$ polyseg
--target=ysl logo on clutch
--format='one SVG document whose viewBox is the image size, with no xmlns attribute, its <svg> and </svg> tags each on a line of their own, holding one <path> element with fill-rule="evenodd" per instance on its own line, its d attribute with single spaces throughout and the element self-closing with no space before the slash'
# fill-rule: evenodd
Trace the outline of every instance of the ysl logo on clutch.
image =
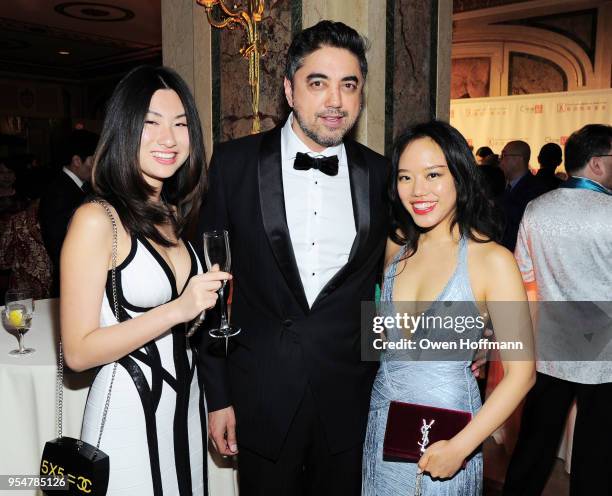
<svg viewBox="0 0 612 496">
<path fill-rule="evenodd" d="M 429 443 L 429 432 L 431 428 L 435 422 L 435 419 L 432 419 L 428 425 L 425 419 L 421 419 L 423 424 L 420 429 L 422 437 L 421 436 L 421 441 L 417 443 L 420 447 L 421 455 L 425 452 L 426 448 Z"/>
</svg>

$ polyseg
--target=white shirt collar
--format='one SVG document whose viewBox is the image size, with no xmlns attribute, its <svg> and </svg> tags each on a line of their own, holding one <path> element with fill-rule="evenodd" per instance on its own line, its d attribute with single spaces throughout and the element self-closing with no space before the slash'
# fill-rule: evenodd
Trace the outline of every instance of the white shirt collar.
<svg viewBox="0 0 612 496">
<path fill-rule="evenodd" d="M 312 156 L 326 156 L 338 155 L 339 167 L 346 166 L 346 163 L 343 143 L 335 146 L 326 148 L 319 152 L 312 151 L 296 134 L 292 127 L 292 123 L 295 115 L 291 113 L 281 131 L 281 138 L 283 146 L 284 155 L 283 156 L 283 162 L 290 160 L 292 165 L 297 152 L 306 153 Z"/>
<path fill-rule="evenodd" d="M 76 174 L 66 167 L 63 167 L 63 171 L 72 179 L 79 188 L 82 188 L 84 181 L 81 180 Z"/>
</svg>

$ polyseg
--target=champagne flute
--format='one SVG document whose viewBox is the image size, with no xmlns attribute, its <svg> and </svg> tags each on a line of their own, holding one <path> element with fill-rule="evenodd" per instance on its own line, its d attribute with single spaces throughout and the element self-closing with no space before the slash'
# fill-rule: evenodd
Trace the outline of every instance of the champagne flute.
<svg viewBox="0 0 612 496">
<path fill-rule="evenodd" d="M 34 301 L 31 292 L 26 290 L 7 290 L 5 298 L 5 307 L 2 312 L 2 321 L 5 328 L 9 331 L 17 331 L 19 348 L 10 351 L 8 355 L 17 356 L 22 356 L 30 354 L 36 351 L 32 348 L 25 348 L 23 342 L 23 336 L 29 330 L 34 310 Z"/>
<path fill-rule="evenodd" d="M 203 236 L 204 252 L 206 265 L 209 271 L 214 265 L 218 265 L 221 271 L 230 272 L 231 266 L 231 256 L 229 244 L 229 236 L 226 230 L 221 231 L 215 231 L 205 232 Z M 227 281 L 224 280 L 219 291 L 219 300 L 221 316 L 219 329 L 210 329 L 209 336 L 216 338 L 228 338 L 237 335 L 241 329 L 230 325 L 227 315 L 227 307 L 224 295 Z"/>
</svg>

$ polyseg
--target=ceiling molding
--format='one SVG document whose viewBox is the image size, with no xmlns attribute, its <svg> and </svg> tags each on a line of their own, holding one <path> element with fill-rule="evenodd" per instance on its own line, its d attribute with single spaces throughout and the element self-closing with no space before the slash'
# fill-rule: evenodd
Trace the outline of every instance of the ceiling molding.
<svg viewBox="0 0 612 496">
<path fill-rule="evenodd" d="M 114 38 L 60 28 L 56 27 L 0 17 L 0 30 L 5 31 L 11 31 L 21 33 L 26 33 L 38 36 L 43 36 L 66 40 L 77 41 L 86 41 L 102 45 L 109 46 L 133 48 L 145 48 L 153 45 Z"/>
<path fill-rule="evenodd" d="M 103 3 L 89 2 L 64 2 L 59 4 L 55 5 L 54 9 L 58 14 L 72 18 L 89 22 L 124 22 L 134 18 L 135 14 L 132 10 L 117 6 Z M 121 17 L 112 17 L 115 12 L 120 12 Z M 79 11 L 79 7 L 84 7 Z"/>
<path fill-rule="evenodd" d="M 477 20 L 479 23 L 496 22 L 535 16 L 542 16 L 565 12 L 573 10 L 583 10 L 593 8 L 609 3 L 605 0 L 531 0 L 506 5 L 457 13 L 453 15 L 453 21 L 458 22 L 468 21 L 473 22 Z"/>
<path fill-rule="evenodd" d="M 44 80 L 62 80 L 77 81 L 90 80 L 123 73 L 142 63 L 162 64 L 161 0 L 105 0 L 97 1 L 29 0 L 0 1 L 0 66 L 3 73 L 14 73 L 23 77 Z"/>
</svg>

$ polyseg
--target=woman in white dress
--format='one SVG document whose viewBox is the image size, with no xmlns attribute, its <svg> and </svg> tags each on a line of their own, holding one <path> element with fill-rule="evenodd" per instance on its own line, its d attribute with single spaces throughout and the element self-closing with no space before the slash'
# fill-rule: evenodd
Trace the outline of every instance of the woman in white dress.
<svg viewBox="0 0 612 496">
<path fill-rule="evenodd" d="M 67 366 L 78 371 L 100 366 L 88 397 L 82 429 L 82 439 L 96 445 L 114 364 L 118 363 L 100 449 L 110 457 L 109 495 L 202 495 L 207 493 L 205 408 L 197 377 L 196 364 L 184 326 L 202 311 L 215 305 L 221 282 L 232 276 L 220 271 L 204 273 L 193 249 L 180 235 L 198 207 L 207 182 L 202 136 L 194 100 L 182 78 L 168 68 L 139 67 L 128 74 L 119 84 L 111 98 L 94 162 L 93 185 L 96 195 L 108 203 L 118 226 L 116 282 L 120 324 L 114 314 L 111 269 L 113 226 L 102 204 L 86 203 L 74 213 L 61 253 L 61 332 Z"/>
</svg>

